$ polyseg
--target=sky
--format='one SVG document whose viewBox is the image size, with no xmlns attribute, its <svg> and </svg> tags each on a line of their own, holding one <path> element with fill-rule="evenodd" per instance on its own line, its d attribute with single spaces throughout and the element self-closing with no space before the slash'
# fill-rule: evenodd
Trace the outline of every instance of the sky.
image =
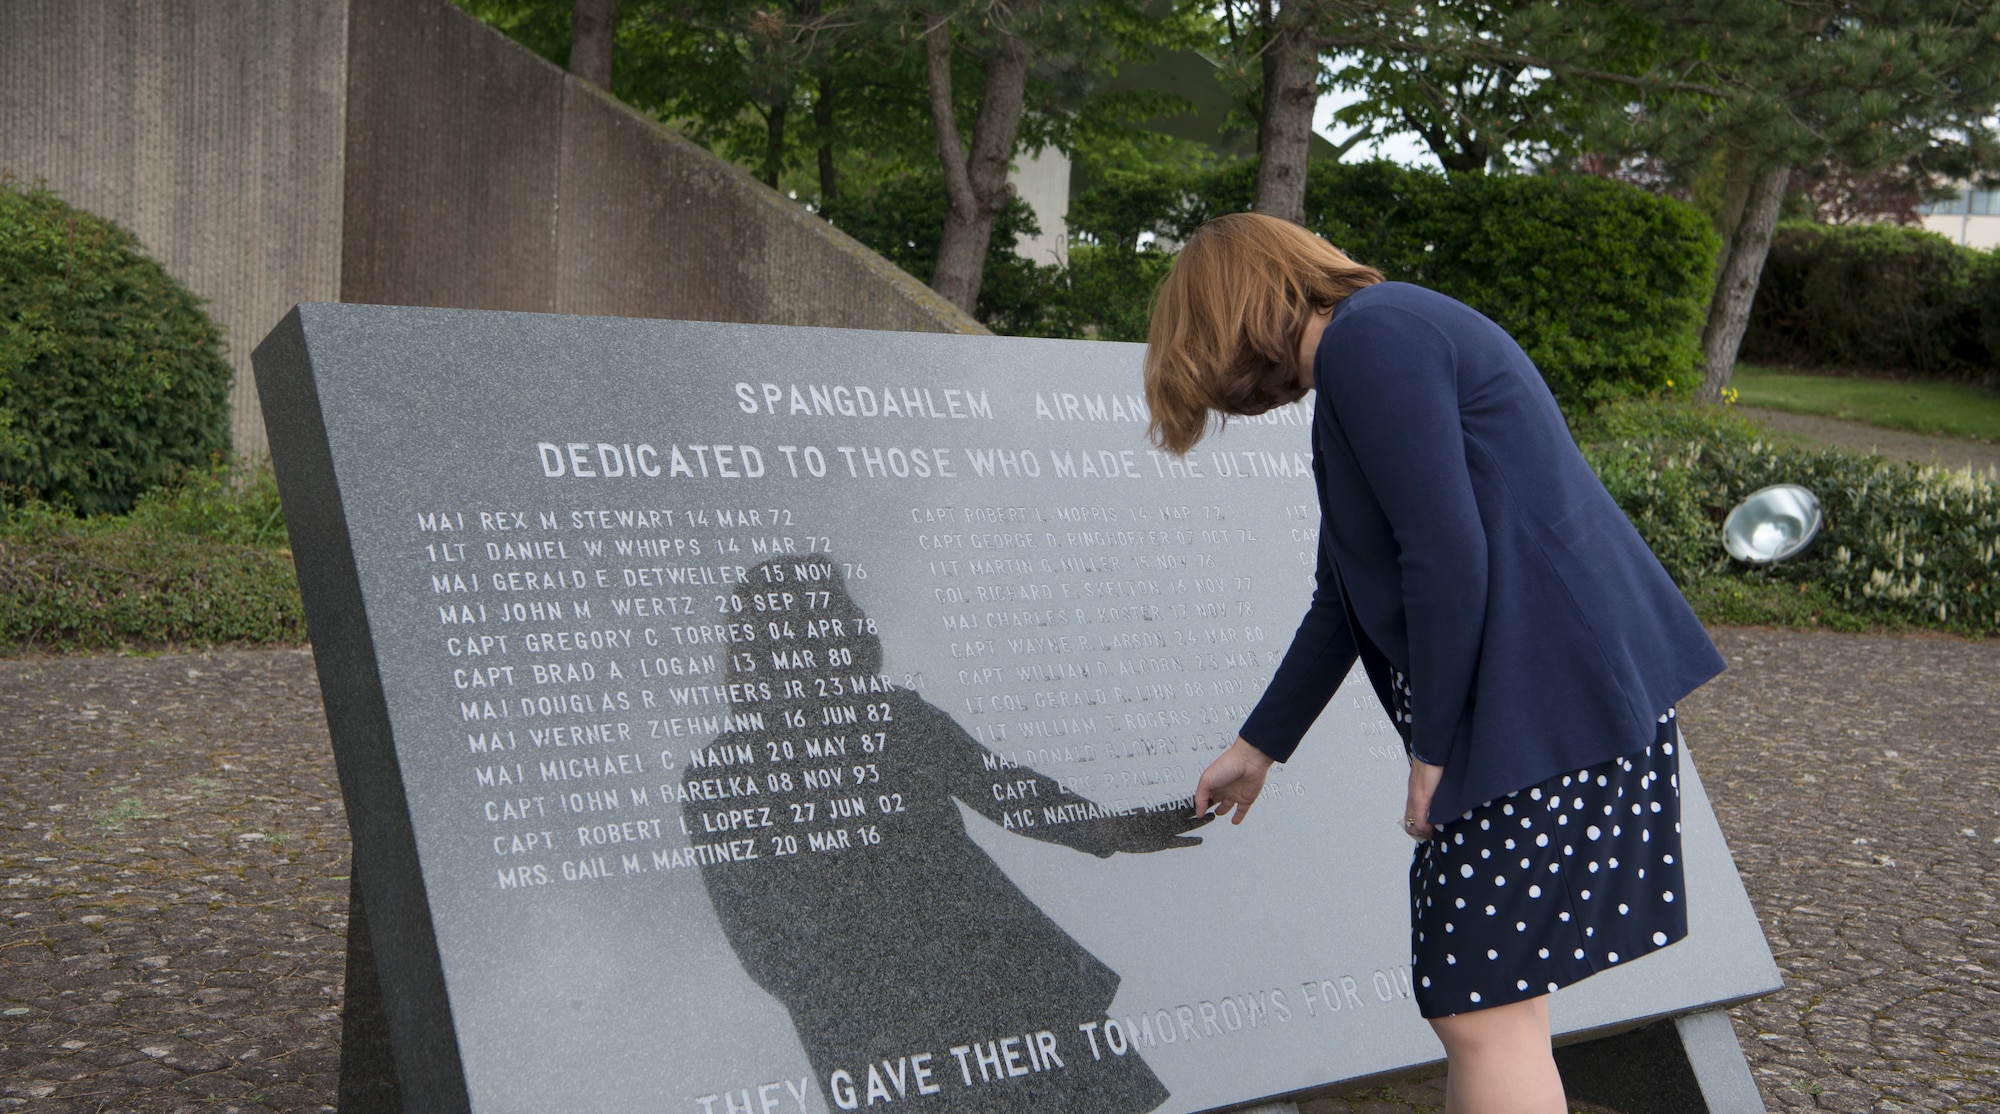
<svg viewBox="0 0 2000 1114">
<path fill-rule="evenodd" d="M 1440 165 L 1426 146 L 1412 134 L 1403 133 L 1379 138 L 1360 145 L 1346 156 L 1347 161 L 1360 161 L 1378 156 L 1400 164 L 1438 169 Z M 1336 145 L 1348 134 L 1347 130 L 1334 124 L 1332 118 L 1334 111 L 1359 99 L 1359 94 L 1353 90 L 1341 89 L 1323 96 L 1317 104 L 1314 117 L 1314 129 Z"/>
</svg>

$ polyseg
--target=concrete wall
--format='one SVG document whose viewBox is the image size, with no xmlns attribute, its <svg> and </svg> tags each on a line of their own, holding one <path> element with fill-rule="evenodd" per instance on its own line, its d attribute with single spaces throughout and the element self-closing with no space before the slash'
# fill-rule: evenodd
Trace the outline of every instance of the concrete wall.
<svg viewBox="0 0 2000 1114">
<path fill-rule="evenodd" d="M 932 331 L 984 331 L 924 286 L 740 170 L 558 69 L 440 0 L 351 0 L 345 238 L 341 291 L 344 301 Z"/>
<path fill-rule="evenodd" d="M 295 301 L 319 300 L 933 331 L 985 331 L 905 273 L 728 163 L 576 80 L 441 0 L 0 0 L 0 171 L 43 182 L 69 202 L 123 223 L 169 271 L 204 298 L 231 341 L 233 432 L 239 451 L 262 451 L 266 444 L 248 354 Z"/>
<path fill-rule="evenodd" d="M 266 444 L 249 361 L 250 350 L 296 301 L 338 297 L 346 60 L 346 7 L 340 3 L 261 0 L 0 0 L 0 171 L 44 184 L 72 204 L 114 220 L 131 230 L 171 274 L 212 303 L 208 310 L 225 329 L 236 376 L 231 396 L 234 442 L 243 451 L 262 451 Z"/>
</svg>

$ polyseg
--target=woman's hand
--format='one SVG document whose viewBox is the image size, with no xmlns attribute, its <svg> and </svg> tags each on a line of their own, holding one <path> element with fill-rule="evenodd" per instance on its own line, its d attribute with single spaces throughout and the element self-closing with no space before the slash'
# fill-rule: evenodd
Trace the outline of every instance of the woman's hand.
<svg viewBox="0 0 2000 1114">
<path fill-rule="evenodd" d="M 1432 838 L 1436 831 L 1427 818 L 1430 804 L 1443 772 L 1443 767 L 1411 759 L 1407 798 L 1401 825 L 1406 834 L 1420 841 Z"/>
<path fill-rule="evenodd" d="M 1195 795 L 1196 815 L 1207 816 L 1213 807 L 1215 817 L 1227 817 L 1234 813 L 1231 823 L 1239 825 L 1262 790 L 1272 759 L 1239 736 L 1233 745 L 1209 765 L 1200 778 Z"/>
</svg>

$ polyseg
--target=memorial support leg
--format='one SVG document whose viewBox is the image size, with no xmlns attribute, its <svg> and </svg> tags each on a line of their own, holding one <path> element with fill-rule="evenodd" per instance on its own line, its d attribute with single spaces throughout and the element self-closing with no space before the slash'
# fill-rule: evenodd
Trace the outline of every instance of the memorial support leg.
<svg viewBox="0 0 2000 1114">
<path fill-rule="evenodd" d="M 351 877 L 338 1105 L 341 1114 L 402 1114 L 403 1109 L 386 1015 L 358 879 Z"/>
<path fill-rule="evenodd" d="M 1736 1114 L 1740 1111 L 1764 1114 L 1765 1107 L 1728 1015 L 1725 1010 L 1713 1009 L 1678 1017 L 1675 1024 L 1686 1055 L 1702 1091 L 1707 1110 L 1719 1114 Z"/>
<path fill-rule="evenodd" d="M 1651 1024 L 1622 1034 L 1558 1048 L 1555 1055 L 1569 1097 L 1629 1114 L 1765 1114 L 1764 1106 L 1725 1010 L 1706 1010 Z"/>
</svg>

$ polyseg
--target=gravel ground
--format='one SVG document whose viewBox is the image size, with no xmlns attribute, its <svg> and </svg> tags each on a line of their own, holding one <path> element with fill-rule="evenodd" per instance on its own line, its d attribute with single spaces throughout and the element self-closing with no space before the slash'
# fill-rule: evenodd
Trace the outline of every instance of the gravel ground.
<svg viewBox="0 0 2000 1114">
<path fill-rule="evenodd" d="M 303 650 L 0 660 L 0 1108 L 47 1112 L 332 1111 L 336 1083 L 348 865 L 345 825 L 310 658 Z M 1789 985 L 1782 993 L 1735 1011 L 1739 1032 L 1772 1109 L 2000 1111 L 2000 751 L 2000 642 L 1726 629 L 1716 636 L 1735 668 L 1682 705 L 1683 723 Z M 1306 1103 L 1306 1114 L 1388 1114 L 1434 1110 L 1442 1097 L 1434 1079 Z"/>
<path fill-rule="evenodd" d="M 1994 475 L 2000 472 L 2000 445 L 1981 441 L 1926 435 L 1819 416 L 1740 406 L 1739 412 L 1778 434 L 1814 442 L 1825 443 L 1920 464 L 1934 464 L 1956 469 L 1971 467 L 1974 471 Z"/>
</svg>

